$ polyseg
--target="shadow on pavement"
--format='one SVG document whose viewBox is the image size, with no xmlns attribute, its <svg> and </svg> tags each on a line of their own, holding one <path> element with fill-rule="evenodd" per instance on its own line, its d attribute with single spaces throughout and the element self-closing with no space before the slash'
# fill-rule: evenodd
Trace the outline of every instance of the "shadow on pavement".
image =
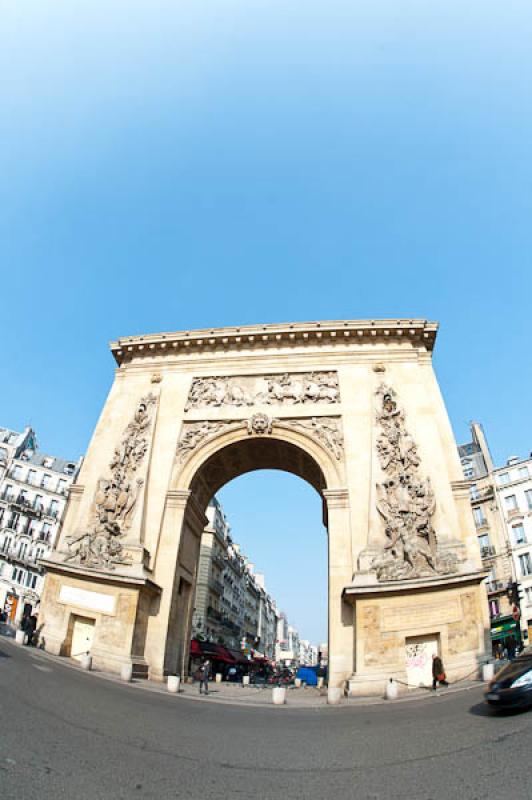
<svg viewBox="0 0 532 800">
<path fill-rule="evenodd" d="M 10 658 L 11 656 L 6 652 L 0 648 L 0 658 Z"/>
<path fill-rule="evenodd" d="M 486 702 L 482 702 L 474 705 L 469 709 L 469 713 L 476 716 L 497 718 L 498 717 L 508 717 L 517 716 L 521 714 L 526 713 L 528 709 L 524 708 L 506 709 L 497 709 L 491 706 Z"/>
</svg>

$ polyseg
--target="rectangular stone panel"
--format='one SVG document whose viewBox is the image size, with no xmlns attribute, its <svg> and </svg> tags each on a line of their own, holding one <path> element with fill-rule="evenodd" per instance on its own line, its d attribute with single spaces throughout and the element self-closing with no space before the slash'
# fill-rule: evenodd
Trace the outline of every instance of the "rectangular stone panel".
<svg viewBox="0 0 532 800">
<path fill-rule="evenodd" d="M 384 633 L 402 630 L 421 629 L 426 627 L 459 621 L 461 617 L 461 610 L 458 598 L 440 603 L 427 603 L 412 605 L 405 605 L 382 610 L 381 629 Z"/>
<path fill-rule="evenodd" d="M 59 602 L 107 614 L 115 614 L 115 602 L 116 598 L 110 595 L 82 589 L 62 584 L 59 595 Z"/>
</svg>

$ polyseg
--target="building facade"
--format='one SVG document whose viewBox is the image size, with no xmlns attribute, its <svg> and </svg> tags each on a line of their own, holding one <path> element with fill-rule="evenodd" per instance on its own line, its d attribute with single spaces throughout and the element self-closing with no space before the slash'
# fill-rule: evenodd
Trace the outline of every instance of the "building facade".
<svg viewBox="0 0 532 800">
<path fill-rule="evenodd" d="M 253 564 L 241 553 L 239 545 L 232 540 L 230 527 L 220 502 L 215 498 L 209 502 L 206 513 L 208 523 L 202 534 L 198 567 L 192 626 L 192 637 L 220 643 L 231 649 L 241 651 L 249 655 L 253 652 L 272 660 L 274 655 L 276 634 L 277 612 L 275 603 L 266 590 L 264 575 L 255 573 Z"/>
<path fill-rule="evenodd" d="M 509 458 L 505 466 L 495 468 L 482 426 L 478 423 L 471 423 L 471 441 L 458 447 L 465 478 L 470 482 L 470 497 L 478 544 L 483 563 L 490 572 L 486 582 L 493 653 L 501 646 L 510 648 L 529 642 L 529 628 L 532 629 L 532 458 L 522 460 L 516 457 Z"/>
<path fill-rule="evenodd" d="M 512 560 L 512 580 L 517 586 L 517 597 L 512 598 L 519 607 L 519 620 L 522 642 L 526 644 L 532 642 L 532 457 L 525 459 L 513 457 L 508 459 L 507 464 L 495 470 L 494 475 L 499 508 L 505 527 L 506 537 Z"/>
<path fill-rule="evenodd" d="M 43 586 L 44 576 L 39 561 L 50 553 L 60 526 L 70 485 L 75 479 L 81 464 L 81 458 L 76 463 L 38 452 L 35 431 L 28 427 L 22 433 L 0 428 L 0 607 L 7 622 L 19 622 L 24 613 L 32 613 L 36 611 Z"/>
</svg>

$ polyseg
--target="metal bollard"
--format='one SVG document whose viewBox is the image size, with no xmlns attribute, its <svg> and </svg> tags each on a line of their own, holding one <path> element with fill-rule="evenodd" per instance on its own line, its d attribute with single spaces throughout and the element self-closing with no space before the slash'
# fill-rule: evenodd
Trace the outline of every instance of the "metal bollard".
<svg viewBox="0 0 532 800">
<path fill-rule="evenodd" d="M 120 673 L 121 679 L 125 682 L 131 682 L 132 678 L 133 669 L 131 664 L 123 664 L 121 667 L 121 671 Z"/>
<path fill-rule="evenodd" d="M 176 675 L 167 675 L 167 688 L 168 692 L 173 693 L 178 693 L 180 686 L 180 676 Z"/>
<path fill-rule="evenodd" d="M 397 682 L 390 678 L 388 682 L 386 683 L 385 688 L 385 698 L 389 700 L 393 700 L 397 698 L 398 694 L 398 687 Z"/>
</svg>

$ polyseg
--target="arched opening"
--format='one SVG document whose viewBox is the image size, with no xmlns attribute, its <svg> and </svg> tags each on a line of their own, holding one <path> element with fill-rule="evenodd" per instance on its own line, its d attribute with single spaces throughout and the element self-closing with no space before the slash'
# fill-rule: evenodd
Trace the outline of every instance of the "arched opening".
<svg viewBox="0 0 532 800">
<path fill-rule="evenodd" d="M 242 476 L 261 471 L 279 471 L 297 476 L 317 492 L 322 501 L 321 520 L 327 530 L 328 516 L 326 494 L 335 468 L 328 456 L 309 452 L 311 448 L 304 443 L 298 443 L 274 435 L 245 437 L 240 436 L 237 440 L 221 442 L 211 448 L 211 452 L 194 454 L 193 462 L 183 465 L 179 478 L 182 488 L 177 490 L 186 493 L 172 603 L 169 614 L 165 659 L 165 672 L 188 673 L 190 642 L 192 637 L 195 606 L 195 594 L 201 551 L 202 536 L 210 522 L 205 514 L 211 500 L 224 488 Z M 211 579 L 210 598 L 215 592 L 222 593 L 223 563 L 219 564 L 208 576 L 200 576 L 205 585 Z M 203 604 L 207 603 L 210 614 L 215 617 L 224 615 L 222 602 L 216 604 L 202 598 Z M 326 618 L 325 635 L 316 645 L 321 644 L 328 639 L 328 589 L 323 592 Z M 329 558 L 328 544 L 325 538 L 322 552 L 327 574 Z M 242 639 L 251 633 L 244 626 Z M 258 635 L 255 644 L 262 644 L 262 635 Z M 218 556 L 223 557 L 222 553 L 216 548 Z M 191 566 L 191 554 L 195 562 Z M 215 531 L 210 538 L 215 539 Z"/>
</svg>

